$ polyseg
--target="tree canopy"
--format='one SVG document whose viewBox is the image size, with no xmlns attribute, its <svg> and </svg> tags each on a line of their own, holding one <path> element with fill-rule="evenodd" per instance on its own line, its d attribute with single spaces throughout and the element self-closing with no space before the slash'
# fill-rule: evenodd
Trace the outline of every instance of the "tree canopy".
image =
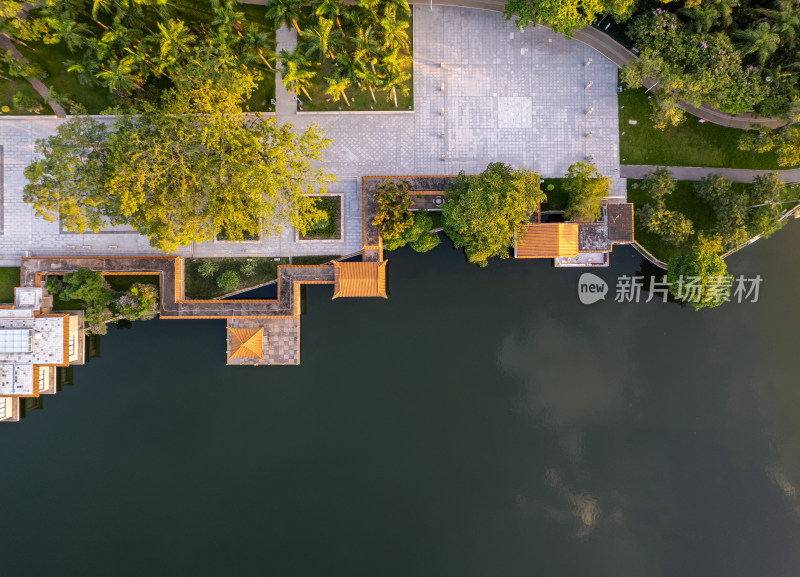
<svg viewBox="0 0 800 577">
<path fill-rule="evenodd" d="M 187 83 L 166 92 L 158 105 L 144 102 L 136 113 L 118 116 L 110 132 L 90 118 L 75 118 L 64 124 L 56 135 L 39 144 L 37 150 L 45 156 L 24 171 L 30 183 L 25 188 L 24 196 L 38 214 L 50 222 L 60 218 L 66 231 L 100 230 L 105 223 L 126 224 L 150 238 L 151 245 L 167 252 L 190 243 L 213 240 L 222 229 L 230 240 L 240 240 L 258 229 L 274 235 L 288 222 L 303 233 L 322 215 L 306 192 L 323 191 L 333 177 L 312 166 L 330 143 L 314 125 L 298 135 L 290 126 L 256 113 L 243 115 L 240 102 L 252 86 L 252 79 L 234 71 L 225 82 L 207 77 L 203 70 L 197 70 Z"/>
<path fill-rule="evenodd" d="M 571 37 L 572 31 L 592 24 L 601 16 L 606 13 L 610 13 L 622 20 L 628 16 L 634 4 L 634 0 L 563 0 L 559 1 L 545 0 L 511 0 L 505 5 L 504 14 L 508 21 L 517 16 L 516 24 L 520 30 L 542 23 L 551 26 L 554 31 Z"/>
<path fill-rule="evenodd" d="M 658 168 L 647 173 L 640 184 L 652 201 L 636 209 L 636 215 L 646 230 L 661 237 L 664 242 L 676 246 L 682 244 L 694 234 L 693 222 L 680 212 L 667 209 L 666 204 L 666 198 L 674 192 L 675 182 L 670 171 L 665 168 Z"/>
<path fill-rule="evenodd" d="M 564 213 L 565 219 L 587 222 L 592 222 L 602 217 L 602 200 L 610 194 L 611 180 L 600 174 L 594 166 L 581 162 L 569 166 L 568 172 L 562 186 L 569 194 L 568 206 Z"/>
<path fill-rule="evenodd" d="M 670 260 L 668 264 L 668 281 L 670 285 L 669 291 L 680 299 L 690 303 L 696 309 L 711 308 L 724 304 L 730 295 L 730 279 L 725 262 L 719 255 L 721 245 L 718 238 L 701 240 L 697 248 L 689 254 L 678 256 Z"/>
<path fill-rule="evenodd" d="M 444 231 L 453 241 L 456 247 L 463 247 L 469 261 L 485 267 L 491 257 L 507 258 L 510 248 L 514 245 L 515 233 L 519 233 L 539 203 L 546 199 L 540 188 L 540 179 L 538 174 L 523 168 L 515 170 L 510 166 L 502 163 L 491 163 L 481 174 L 468 176 L 462 171 L 445 192 L 446 201 L 443 206 Z"/>
</svg>

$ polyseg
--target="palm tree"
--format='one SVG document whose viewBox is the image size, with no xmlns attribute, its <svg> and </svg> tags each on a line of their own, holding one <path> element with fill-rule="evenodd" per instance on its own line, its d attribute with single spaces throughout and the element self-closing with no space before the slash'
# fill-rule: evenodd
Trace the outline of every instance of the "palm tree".
<svg viewBox="0 0 800 577">
<path fill-rule="evenodd" d="M 775 3 L 779 10 L 774 10 L 759 8 L 758 11 L 766 16 L 772 23 L 772 30 L 779 34 L 783 43 L 790 48 L 794 46 L 797 29 L 800 28 L 800 12 L 795 2 L 786 0 L 779 0 Z"/>
<path fill-rule="evenodd" d="M 129 93 L 135 88 L 141 88 L 139 76 L 133 67 L 135 63 L 131 57 L 125 57 L 119 61 L 113 60 L 106 65 L 96 76 L 108 89 L 123 91 Z"/>
<path fill-rule="evenodd" d="M 380 46 L 374 38 L 371 27 L 357 29 L 356 35 L 350 39 L 354 46 L 353 55 L 359 59 L 370 64 L 373 74 L 376 74 L 374 63 L 376 58 L 372 55 L 380 50 Z"/>
<path fill-rule="evenodd" d="M 359 0 L 358 4 L 360 11 L 371 26 L 379 23 L 380 19 L 379 14 L 379 10 L 382 0 Z"/>
<path fill-rule="evenodd" d="M 687 8 L 683 8 L 679 10 L 680 13 L 691 20 L 690 27 L 694 32 L 701 33 L 707 32 L 717 24 L 726 28 L 732 24 L 732 12 L 735 7 L 739 6 L 741 0 L 705 0 L 700 4 Z"/>
<path fill-rule="evenodd" d="M 398 11 L 409 15 L 411 14 L 411 10 L 407 0 L 384 0 L 385 2 L 386 11 L 391 10 L 395 15 Z"/>
<path fill-rule="evenodd" d="M 387 100 L 393 101 L 396 109 L 398 106 L 396 90 L 398 89 L 405 95 L 409 93 L 410 89 L 407 83 L 411 79 L 411 75 L 396 69 L 388 69 L 385 81 L 384 88 L 387 92 Z"/>
<path fill-rule="evenodd" d="M 351 84 L 351 79 L 343 78 L 335 74 L 333 77 L 325 77 L 328 86 L 324 94 L 331 96 L 333 102 L 338 102 L 339 96 L 343 97 L 348 107 L 350 106 L 350 103 L 345 92 L 345 91 Z"/>
<path fill-rule="evenodd" d="M 738 39 L 743 41 L 741 47 L 743 55 L 747 55 L 754 54 L 759 64 L 763 65 L 769 56 L 773 54 L 777 49 L 780 43 L 780 39 L 779 35 L 773 32 L 767 22 L 761 22 L 756 28 L 734 32 L 733 36 Z"/>
<path fill-rule="evenodd" d="M 229 27 L 233 27 L 235 23 L 242 22 L 245 18 L 245 13 L 236 10 L 238 4 L 237 0 L 224 0 L 224 3 L 220 0 L 211 0 L 211 7 L 215 17 L 211 24 L 212 26 Z"/>
<path fill-rule="evenodd" d="M 409 26 L 408 22 L 402 21 L 398 21 L 395 16 L 394 11 L 387 8 L 387 15 L 379 22 L 383 31 L 383 48 L 387 50 L 392 50 L 397 49 L 404 50 L 408 47 L 409 39 L 406 30 Z"/>
<path fill-rule="evenodd" d="M 300 36 L 302 36 L 302 32 L 297 23 L 297 19 L 301 18 L 301 11 L 304 3 L 303 0 L 271 0 L 267 5 L 266 18 L 273 21 L 276 27 L 284 26 L 288 29 L 292 24 Z"/>
<path fill-rule="evenodd" d="M 356 72 L 357 79 L 366 86 L 370 93 L 374 103 L 377 102 L 374 91 L 375 88 L 380 88 L 382 83 L 382 79 L 372 72 L 364 68 L 362 68 Z"/>
<path fill-rule="evenodd" d="M 282 82 L 286 89 L 290 90 L 294 89 L 295 93 L 299 96 L 301 91 L 307 97 L 309 101 L 313 101 L 308 91 L 311 86 L 311 82 L 316 75 L 314 71 L 301 68 L 297 61 L 293 60 L 287 60 L 283 62 L 283 67 L 281 72 L 282 76 Z"/>
<path fill-rule="evenodd" d="M 336 21 L 338 27 L 343 32 L 339 17 L 342 14 L 343 10 L 342 0 L 322 0 L 317 6 L 315 12 L 317 16 L 323 16 Z"/>
<path fill-rule="evenodd" d="M 182 21 L 170 19 L 165 24 L 160 22 L 157 23 L 160 34 L 154 38 L 160 45 L 160 55 L 158 59 L 158 72 L 163 74 L 167 70 L 174 70 L 177 66 L 182 56 L 186 56 L 189 52 L 196 40 L 196 36 L 186 27 Z"/>
<path fill-rule="evenodd" d="M 267 47 L 271 34 L 261 27 L 255 24 L 249 23 L 244 26 L 244 34 L 239 33 L 245 54 L 252 54 L 257 57 L 272 71 L 272 66 L 269 60 L 275 60 L 275 53 Z"/>
<path fill-rule="evenodd" d="M 87 25 L 73 21 L 54 20 L 50 23 L 56 33 L 53 36 L 65 42 L 68 48 L 72 51 L 85 43 L 87 34 L 91 31 Z"/>
<path fill-rule="evenodd" d="M 304 32 L 304 36 L 306 51 L 306 56 L 310 57 L 318 54 L 321 60 L 327 57 L 334 59 L 335 57 L 332 48 L 338 45 L 338 37 L 332 33 L 333 29 L 333 21 L 320 16 L 318 26 L 314 26 L 308 29 Z"/>
</svg>

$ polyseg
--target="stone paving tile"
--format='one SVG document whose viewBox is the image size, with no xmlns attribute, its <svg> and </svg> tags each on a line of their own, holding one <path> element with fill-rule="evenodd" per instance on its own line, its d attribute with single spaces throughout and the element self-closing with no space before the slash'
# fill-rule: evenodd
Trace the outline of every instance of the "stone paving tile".
<svg viewBox="0 0 800 577">
<path fill-rule="evenodd" d="M 578 42 L 567 40 L 542 27 L 520 32 L 498 12 L 439 6 L 415 5 L 414 10 L 414 114 L 297 114 L 293 97 L 278 83 L 276 93 L 276 117 L 302 128 L 316 123 L 335 143 L 324 153 L 324 167 L 340 178 L 329 190 L 345 194 L 345 233 L 342 241 L 296 242 L 294 230 L 287 226 L 279 235 L 254 243 L 204 243 L 181 248 L 179 256 L 295 256 L 311 254 L 348 254 L 361 250 L 360 177 L 364 175 L 473 173 L 483 170 L 489 162 L 502 161 L 536 170 L 546 177 L 562 176 L 571 163 L 592 156 L 601 173 L 616 177 L 619 173 L 619 147 L 617 131 L 617 67 L 594 50 Z M 142 236 L 128 233 L 62 234 L 57 223 L 45 223 L 22 201 L 23 169 L 32 161 L 34 140 L 53 134 L 60 121 L 52 118 L 0 118 L 0 143 L 4 148 L 3 228 L 0 232 L 0 265 L 14 265 L 28 252 L 38 255 L 159 255 Z M 281 29 L 277 34 L 278 48 L 292 49 L 296 42 L 296 31 Z M 624 179 L 614 185 L 624 195 Z"/>
</svg>

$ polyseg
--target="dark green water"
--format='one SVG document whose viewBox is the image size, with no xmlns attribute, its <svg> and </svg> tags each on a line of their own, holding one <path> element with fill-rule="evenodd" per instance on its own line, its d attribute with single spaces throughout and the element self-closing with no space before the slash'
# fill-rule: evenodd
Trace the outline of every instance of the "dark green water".
<svg viewBox="0 0 800 577">
<path fill-rule="evenodd" d="M 301 367 L 227 368 L 224 364 L 224 321 L 151 321 L 103 337 L 101 357 L 74 371 L 74 383 L 20 423 L 0 426 L 0 576 L 23 576 L 426 576 L 793 577 L 800 574 L 800 415 L 797 284 L 800 279 L 800 225 L 796 224 L 729 260 L 731 273 L 763 276 L 760 302 L 698 313 L 675 305 L 599 303 L 584 307 L 577 300 L 577 271 L 558 271 L 540 262 L 494 262 L 485 270 L 468 265 L 448 245 L 422 256 L 404 250 L 392 256 L 390 300 L 330 301 L 331 287 L 307 288 Z M 617 249 L 603 277 L 610 281 L 641 266 L 636 252 Z"/>
</svg>

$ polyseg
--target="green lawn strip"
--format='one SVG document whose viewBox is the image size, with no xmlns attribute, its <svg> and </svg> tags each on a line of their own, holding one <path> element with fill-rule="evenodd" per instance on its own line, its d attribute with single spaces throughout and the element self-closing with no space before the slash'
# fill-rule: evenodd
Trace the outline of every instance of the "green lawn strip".
<svg viewBox="0 0 800 577">
<path fill-rule="evenodd" d="M 775 152 L 759 154 L 737 150 L 738 138 L 743 134 L 742 130 L 720 126 L 710 122 L 699 123 L 697 117 L 687 114 L 685 121 L 676 127 L 670 127 L 663 131 L 656 130 L 650 118 L 651 105 L 644 88 L 624 90 L 619 96 L 620 156 L 621 164 L 640 165 L 688 166 L 773 170 L 786 167 L 779 167 Z M 635 120 L 638 124 L 630 125 L 628 120 Z"/>
<path fill-rule="evenodd" d="M 564 178 L 546 178 L 541 184 L 541 190 L 546 194 L 547 200 L 541 204 L 541 211 L 561 211 L 566 209 L 569 195 L 563 187 L 563 183 L 567 180 Z M 553 185 L 553 190 L 548 189 L 549 185 Z"/>
<path fill-rule="evenodd" d="M 683 214 L 692 221 L 695 231 L 695 235 L 685 243 L 679 246 L 673 246 L 663 242 L 660 237 L 645 230 L 640 224 L 638 215 L 635 215 L 634 222 L 635 227 L 634 234 L 635 240 L 659 260 L 666 262 L 673 257 L 688 253 L 696 246 L 698 234 L 711 232 L 716 223 L 716 217 L 712 208 L 704 201 L 697 197 L 694 188 L 697 181 L 676 181 L 675 191 L 670 195 L 666 197 L 666 208 Z M 628 202 L 633 202 L 635 208 L 641 207 L 653 201 L 643 188 L 638 186 L 639 180 L 627 179 Z M 745 183 L 733 183 L 734 191 L 743 192 L 749 185 Z"/>
<path fill-rule="evenodd" d="M 113 95 L 105 87 L 98 85 L 84 85 L 80 83 L 77 73 L 70 73 L 64 64 L 68 59 L 80 60 L 80 55 L 73 54 L 63 43 L 53 44 L 45 44 L 41 42 L 32 42 L 25 46 L 19 46 L 20 51 L 31 62 L 42 68 L 47 75 L 41 80 L 48 88 L 52 86 L 58 93 L 84 106 L 89 114 L 98 114 L 111 106 L 114 101 Z"/>
<path fill-rule="evenodd" d="M 324 211 L 327 215 L 327 221 L 324 223 L 320 222 L 318 226 L 311 227 L 306 235 L 301 237 L 303 239 L 315 239 L 338 238 L 340 235 L 340 209 L 341 197 L 336 196 L 330 197 L 319 197 L 317 200 L 317 208 Z"/>
<path fill-rule="evenodd" d="M 185 271 L 186 275 L 185 286 L 186 297 L 190 299 L 206 299 L 221 296 L 231 291 L 226 291 L 218 287 L 216 280 L 224 271 L 233 270 L 239 275 L 241 282 L 235 290 L 242 290 L 260 285 L 276 279 L 278 266 L 288 264 L 288 258 L 281 258 L 277 261 L 272 258 L 252 258 L 219 258 L 209 259 L 195 258 L 185 259 Z M 205 278 L 200 275 L 198 269 L 203 260 L 212 260 L 219 266 L 213 277 Z M 244 275 L 241 270 L 243 265 L 250 260 L 256 264 L 255 273 L 249 277 Z"/>
<path fill-rule="evenodd" d="M 292 265 L 317 265 L 324 264 L 336 259 L 340 258 L 340 255 L 315 255 L 311 256 L 300 256 L 292 257 Z"/>
<path fill-rule="evenodd" d="M 5 304 L 13 303 L 14 299 L 14 288 L 20 285 L 20 267 L 0 267 L 0 303 Z"/>
</svg>

